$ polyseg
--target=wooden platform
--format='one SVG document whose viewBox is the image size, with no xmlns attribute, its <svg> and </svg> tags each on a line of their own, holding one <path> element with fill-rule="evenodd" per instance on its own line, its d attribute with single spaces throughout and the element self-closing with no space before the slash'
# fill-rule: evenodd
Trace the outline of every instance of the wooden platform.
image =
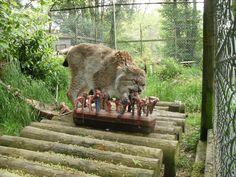
<svg viewBox="0 0 236 177">
<path fill-rule="evenodd" d="M 57 176 L 62 177 L 66 176 L 75 177 L 81 176 L 124 177 L 122 176 L 131 177 L 175 177 L 175 159 L 178 154 L 179 140 L 181 140 L 181 134 L 183 130 L 186 115 L 181 113 L 175 113 L 164 110 L 159 110 L 157 106 L 153 114 L 156 120 L 153 133 L 147 134 L 123 131 L 117 132 L 105 130 L 97 130 L 93 128 L 77 126 L 74 123 L 72 114 L 61 116 L 54 116 L 52 120 L 44 119 L 39 122 L 32 122 L 30 125 L 23 128 L 19 136 L 8 136 L 6 135 L 0 136 L 0 172 L 7 177 L 14 176 L 22 176 L 30 174 L 36 176 Z"/>
<path fill-rule="evenodd" d="M 76 125 L 93 127 L 98 129 L 118 131 L 134 132 L 145 133 L 149 133 L 154 132 L 156 121 L 153 117 L 149 117 L 139 116 L 141 117 L 134 116 L 130 113 L 119 114 L 114 111 L 110 113 L 109 113 L 102 110 L 98 113 L 94 112 L 74 112 L 73 114 L 73 118 Z"/>
</svg>

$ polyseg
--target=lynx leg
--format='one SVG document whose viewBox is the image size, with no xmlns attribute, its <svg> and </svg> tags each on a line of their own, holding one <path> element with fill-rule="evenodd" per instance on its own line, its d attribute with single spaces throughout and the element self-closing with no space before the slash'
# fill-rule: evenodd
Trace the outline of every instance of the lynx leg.
<svg viewBox="0 0 236 177">
<path fill-rule="evenodd" d="M 67 95 L 69 99 L 73 105 L 74 106 L 75 106 L 75 102 L 77 97 L 82 95 L 84 91 L 87 91 L 87 84 L 85 80 L 84 82 L 84 79 L 78 76 L 76 77 L 72 77 L 72 78 L 69 90 L 68 89 Z"/>
</svg>

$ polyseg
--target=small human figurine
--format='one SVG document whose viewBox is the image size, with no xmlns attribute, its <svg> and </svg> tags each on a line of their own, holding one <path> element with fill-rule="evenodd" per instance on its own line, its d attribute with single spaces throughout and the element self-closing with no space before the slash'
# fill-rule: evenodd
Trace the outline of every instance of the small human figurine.
<svg viewBox="0 0 236 177">
<path fill-rule="evenodd" d="M 130 104 L 129 99 L 125 98 L 124 99 L 123 98 L 121 102 L 122 106 L 122 109 L 120 110 L 120 114 L 124 114 L 128 105 Z"/>
<path fill-rule="evenodd" d="M 146 116 L 149 116 L 147 115 L 152 114 L 154 108 L 156 104 L 159 100 L 159 98 L 157 97 L 150 97 L 148 98 L 147 107 Z"/>
<path fill-rule="evenodd" d="M 116 112 L 119 112 L 120 110 L 120 100 L 117 98 L 116 97 L 115 104 L 116 108 Z"/>
<path fill-rule="evenodd" d="M 110 100 L 107 100 L 106 103 L 106 111 L 110 113 L 112 110 L 111 111 L 112 105 Z"/>
<path fill-rule="evenodd" d="M 68 106 L 66 106 L 65 102 L 61 102 L 59 106 L 60 114 L 63 114 L 71 111 Z"/>
<path fill-rule="evenodd" d="M 88 95 L 85 91 L 83 94 L 84 100 L 84 107 L 87 107 L 87 103 L 86 102 Z"/>
<path fill-rule="evenodd" d="M 138 92 L 131 92 L 129 95 L 129 99 L 130 103 L 128 107 L 128 112 L 131 112 L 133 117 L 134 115 L 135 103 L 138 96 Z"/>
<path fill-rule="evenodd" d="M 87 106 L 90 113 L 92 110 L 92 102 L 94 98 L 94 96 L 93 95 L 89 95 L 88 97 L 87 95 Z"/>
<path fill-rule="evenodd" d="M 111 112 L 111 109 L 112 105 L 110 99 L 111 99 L 109 95 L 106 93 L 104 94 L 103 95 L 104 104 L 104 108 L 107 112 Z"/>
<path fill-rule="evenodd" d="M 140 117 L 142 113 L 142 110 L 145 105 L 146 104 L 144 100 L 140 99 L 138 99 L 136 100 L 137 106 L 137 113 L 138 117 Z"/>
<path fill-rule="evenodd" d="M 78 114 L 79 110 L 78 107 L 79 103 L 81 103 L 81 111 L 84 112 L 84 106 L 86 101 L 84 96 L 78 96 L 75 102 L 75 106 L 74 109 Z"/>
<path fill-rule="evenodd" d="M 101 108 L 101 96 L 102 98 L 101 91 L 99 89 L 95 89 L 94 102 L 95 100 L 96 113 L 100 112 Z"/>
</svg>

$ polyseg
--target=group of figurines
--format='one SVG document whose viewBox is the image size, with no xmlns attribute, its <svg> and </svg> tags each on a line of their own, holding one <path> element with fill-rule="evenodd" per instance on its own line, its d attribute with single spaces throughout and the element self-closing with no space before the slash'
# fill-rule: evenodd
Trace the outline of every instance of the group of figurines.
<svg viewBox="0 0 236 177">
<path fill-rule="evenodd" d="M 120 114 L 122 115 L 126 112 L 131 112 L 132 116 L 137 115 L 139 118 L 142 114 L 147 116 L 152 113 L 154 108 L 156 104 L 159 100 L 157 97 L 150 97 L 143 99 L 140 98 L 138 92 L 131 92 L 128 97 L 128 99 L 117 99 L 113 100 L 108 94 L 104 93 L 99 89 L 95 89 L 94 93 L 93 95 L 89 95 L 85 92 L 82 96 L 78 96 L 76 100 L 75 105 L 74 111 L 77 113 L 91 112 L 94 111 L 91 103 L 95 103 L 95 113 L 99 113 L 102 109 L 109 113 L 113 112 L 112 111 L 112 102 L 115 103 L 115 111 Z M 136 111 L 137 113 L 135 115 L 135 108 L 136 106 Z"/>
</svg>

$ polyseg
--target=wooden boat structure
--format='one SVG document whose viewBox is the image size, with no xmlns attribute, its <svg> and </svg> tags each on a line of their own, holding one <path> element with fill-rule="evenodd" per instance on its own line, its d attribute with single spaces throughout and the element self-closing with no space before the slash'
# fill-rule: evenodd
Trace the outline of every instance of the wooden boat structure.
<svg viewBox="0 0 236 177">
<path fill-rule="evenodd" d="M 73 119 L 75 124 L 81 126 L 87 126 L 96 128 L 101 129 L 105 129 L 119 131 L 128 131 L 132 132 L 149 133 L 153 132 L 155 127 L 156 121 L 154 118 L 150 117 L 138 116 L 134 116 L 130 113 L 127 112 L 123 114 L 120 114 L 114 111 L 110 113 L 103 110 L 97 113 L 95 112 L 81 112 L 83 111 L 73 113 Z"/>
</svg>

